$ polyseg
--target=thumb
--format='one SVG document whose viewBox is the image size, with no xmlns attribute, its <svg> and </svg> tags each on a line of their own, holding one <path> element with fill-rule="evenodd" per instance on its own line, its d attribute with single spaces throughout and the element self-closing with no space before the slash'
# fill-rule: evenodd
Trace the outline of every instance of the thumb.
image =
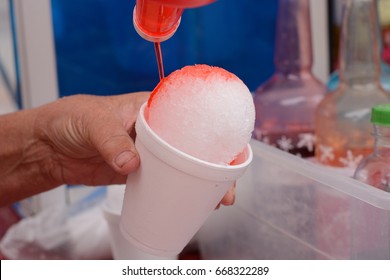
<svg viewBox="0 0 390 280">
<path fill-rule="evenodd" d="M 139 156 L 135 148 L 133 140 L 120 123 L 116 122 L 111 122 L 110 124 L 103 127 L 96 127 L 96 129 L 91 129 L 90 134 L 91 140 L 108 165 L 117 172 L 123 175 L 126 175 L 134 171 L 138 168 L 140 162 L 139 160 Z"/>
</svg>

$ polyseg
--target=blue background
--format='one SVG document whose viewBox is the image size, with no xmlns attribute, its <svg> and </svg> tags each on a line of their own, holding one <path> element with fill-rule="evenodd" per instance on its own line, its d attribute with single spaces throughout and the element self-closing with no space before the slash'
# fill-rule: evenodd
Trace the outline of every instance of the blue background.
<svg viewBox="0 0 390 280">
<path fill-rule="evenodd" d="M 153 44 L 142 39 L 133 29 L 132 16 L 135 0 L 52 0 L 53 17 L 60 95 L 64 96 L 79 93 L 87 93 L 101 95 L 115 94 L 143 90 L 152 90 L 158 82 L 158 73 Z M 273 56 L 277 0 L 220 0 L 205 7 L 185 10 L 178 30 L 172 38 L 162 44 L 162 50 L 166 75 L 175 70 L 187 65 L 203 63 L 222 67 L 234 73 L 242 79 L 252 91 L 273 74 Z"/>
</svg>

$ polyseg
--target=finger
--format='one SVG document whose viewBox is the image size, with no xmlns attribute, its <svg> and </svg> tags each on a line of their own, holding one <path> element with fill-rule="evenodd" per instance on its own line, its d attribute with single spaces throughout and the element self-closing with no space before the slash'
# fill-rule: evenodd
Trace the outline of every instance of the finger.
<svg viewBox="0 0 390 280">
<path fill-rule="evenodd" d="M 229 189 L 227 193 L 225 194 L 220 203 L 227 206 L 229 205 L 233 205 L 235 201 L 235 196 L 236 184 L 234 181 L 234 183 Z"/>
<path fill-rule="evenodd" d="M 90 130 L 90 140 L 110 167 L 122 175 L 126 175 L 138 168 L 139 164 L 139 157 L 134 145 L 134 143 L 132 139 L 124 128 L 119 119 L 112 116 L 111 117 L 107 117 L 98 122 L 91 123 Z"/>
<path fill-rule="evenodd" d="M 147 100 L 150 94 L 149 92 L 137 92 L 135 93 L 121 95 L 110 97 L 108 102 L 112 104 L 112 107 L 117 114 L 108 114 L 102 115 L 99 122 L 92 122 L 93 127 L 91 133 L 91 138 L 97 149 L 108 164 L 117 172 L 125 176 L 139 167 L 139 157 L 134 145 L 134 141 L 135 137 L 134 132 L 134 124 L 140 108 L 143 103 Z"/>
</svg>

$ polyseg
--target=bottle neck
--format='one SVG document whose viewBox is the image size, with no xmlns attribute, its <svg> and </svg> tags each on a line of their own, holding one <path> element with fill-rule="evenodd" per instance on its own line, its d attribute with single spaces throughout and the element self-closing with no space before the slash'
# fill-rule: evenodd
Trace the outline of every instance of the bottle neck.
<svg viewBox="0 0 390 280">
<path fill-rule="evenodd" d="M 346 0 L 344 3 L 341 39 L 340 62 L 340 82 L 350 85 L 374 83 L 380 84 L 380 39 L 378 15 L 377 4 L 377 0 Z"/>
<path fill-rule="evenodd" d="M 375 155 L 385 157 L 389 157 L 390 155 L 390 126 L 382 126 L 374 125 L 375 143 L 375 152 L 374 150 Z"/>
<path fill-rule="evenodd" d="M 311 25 L 310 18 L 310 4 L 309 0 L 279 0 L 276 38 L 275 57 L 275 67 L 277 72 L 287 75 L 290 74 L 298 74 L 302 72 L 311 72 L 312 63 Z"/>
</svg>

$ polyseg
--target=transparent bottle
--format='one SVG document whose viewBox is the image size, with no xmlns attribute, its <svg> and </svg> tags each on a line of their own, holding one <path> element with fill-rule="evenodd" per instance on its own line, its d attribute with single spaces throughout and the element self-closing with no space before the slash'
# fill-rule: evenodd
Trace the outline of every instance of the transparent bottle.
<svg viewBox="0 0 390 280">
<path fill-rule="evenodd" d="M 390 48 L 390 31 L 388 36 L 387 33 L 390 26 L 389 24 L 390 20 L 388 14 L 390 15 L 390 0 L 381 0 L 377 1 L 378 7 L 382 21 L 378 19 L 378 27 L 381 32 L 379 35 L 379 41 L 381 52 L 383 55 L 381 58 L 381 82 L 384 88 L 388 91 L 390 91 L 390 67 L 388 64 L 390 60 L 387 63 L 385 59 L 387 56 L 387 39 L 389 42 L 388 44 Z M 335 70 L 330 76 L 327 83 L 327 87 L 329 91 L 335 90 L 339 84 L 339 71 Z"/>
<path fill-rule="evenodd" d="M 380 0 L 379 5 L 381 21 L 382 28 L 383 48 L 384 48 L 383 53 L 383 59 L 389 66 L 390 64 L 390 0 Z M 390 69 L 389 71 L 389 77 L 390 75 Z"/>
<path fill-rule="evenodd" d="M 371 120 L 374 130 L 374 137 L 375 141 L 374 152 L 365 158 L 359 165 L 354 174 L 354 178 L 360 181 L 386 191 L 390 193 L 390 104 L 384 104 L 373 107 L 372 112 Z"/>
<path fill-rule="evenodd" d="M 256 110 L 256 120 L 253 138 L 259 140 L 291 153 L 306 157 L 314 156 L 314 115 L 315 109 L 325 93 L 325 85 L 312 74 L 312 46 L 311 39 L 310 6 L 310 0 L 279 0 L 274 61 L 275 65 L 275 72 L 272 77 L 258 88 L 255 92 L 254 99 Z"/>
<path fill-rule="evenodd" d="M 376 0 L 345 0 L 344 4 L 342 24 L 340 59 L 340 84 L 335 91 L 329 92 L 319 105 L 316 111 L 316 158 L 320 163 L 333 166 L 355 168 L 362 158 L 373 151 L 373 139 L 369 136 L 372 129 L 370 122 L 370 111 L 376 105 L 390 102 L 390 93 L 385 91 L 380 81 L 381 71 L 378 20 Z"/>
<path fill-rule="evenodd" d="M 390 91 L 390 66 L 383 61 L 381 63 L 381 82 L 385 90 Z M 327 85 L 328 91 L 335 91 L 339 84 L 339 73 L 336 69 L 336 71 L 332 72 L 328 80 Z"/>
</svg>

